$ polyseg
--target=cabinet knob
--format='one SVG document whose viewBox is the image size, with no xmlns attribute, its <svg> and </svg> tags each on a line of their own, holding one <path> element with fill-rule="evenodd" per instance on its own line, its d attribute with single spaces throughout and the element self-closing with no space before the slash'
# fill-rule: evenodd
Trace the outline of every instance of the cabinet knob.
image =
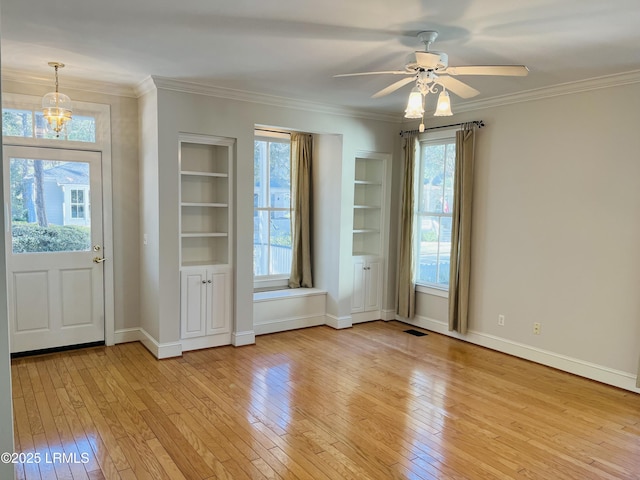
<svg viewBox="0 0 640 480">
<path fill-rule="evenodd" d="M 202 284 L 206 284 L 206 280 L 202 280 Z"/>
<path fill-rule="evenodd" d="M 207 283 L 211 284 L 212 282 L 213 281 L 209 279 L 208 281 L 207 279 Z"/>
</svg>

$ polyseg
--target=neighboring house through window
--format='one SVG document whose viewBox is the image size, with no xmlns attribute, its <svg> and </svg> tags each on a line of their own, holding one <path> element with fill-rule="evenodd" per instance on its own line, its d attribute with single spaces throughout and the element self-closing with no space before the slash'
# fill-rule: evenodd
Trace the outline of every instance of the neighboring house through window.
<svg viewBox="0 0 640 480">
<path fill-rule="evenodd" d="M 416 240 L 415 275 L 417 284 L 442 290 L 448 290 L 450 257 L 454 175 L 456 154 L 455 149 L 455 131 L 435 131 L 424 134 L 420 139 L 420 157 L 418 165 L 416 200 L 415 236 Z"/>
<path fill-rule="evenodd" d="M 255 287 L 273 287 L 286 286 L 290 275 L 292 239 L 291 234 L 291 189 L 290 166 L 290 136 L 286 134 L 266 132 L 256 129 L 254 149 L 254 283 Z"/>
</svg>

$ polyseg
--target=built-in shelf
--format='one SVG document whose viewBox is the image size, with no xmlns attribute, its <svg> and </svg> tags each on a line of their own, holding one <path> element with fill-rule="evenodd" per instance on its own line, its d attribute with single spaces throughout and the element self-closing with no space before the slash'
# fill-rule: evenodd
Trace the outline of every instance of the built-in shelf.
<svg viewBox="0 0 640 480">
<path fill-rule="evenodd" d="M 228 233 L 202 233 L 196 232 L 198 233 L 181 233 L 181 237 L 183 238 L 214 237 L 228 237 Z"/>
<path fill-rule="evenodd" d="M 224 203 L 210 203 L 190 202 L 185 202 L 181 203 L 182 208 L 183 207 L 209 207 L 220 208 L 224 208 L 228 207 L 228 204 Z"/>
<path fill-rule="evenodd" d="M 181 175 L 190 176 L 216 177 L 223 178 L 228 178 L 228 174 L 226 173 L 214 173 L 210 172 L 192 171 L 180 171 Z"/>
<path fill-rule="evenodd" d="M 180 140 L 180 220 L 181 266 L 226 265 L 230 263 L 230 253 L 232 246 L 230 238 L 231 226 L 231 187 L 230 182 L 231 162 L 233 151 L 233 140 L 216 137 L 209 137 L 185 134 Z"/>
<path fill-rule="evenodd" d="M 353 220 L 353 255 L 380 255 L 382 244 L 382 209 L 384 193 L 384 162 L 381 158 L 375 157 L 370 158 L 364 157 L 356 157 L 355 165 Z"/>
</svg>

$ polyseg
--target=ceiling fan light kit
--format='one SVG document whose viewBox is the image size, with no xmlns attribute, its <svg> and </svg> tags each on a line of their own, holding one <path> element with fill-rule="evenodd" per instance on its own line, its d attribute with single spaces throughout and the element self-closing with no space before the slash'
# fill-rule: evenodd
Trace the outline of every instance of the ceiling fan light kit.
<svg viewBox="0 0 640 480">
<path fill-rule="evenodd" d="M 424 45 L 424 51 L 416 51 L 406 56 L 404 70 L 394 71 L 366 72 L 336 75 L 338 77 L 383 74 L 408 75 L 409 77 L 395 82 L 376 93 L 372 97 L 377 98 L 387 95 L 410 83 L 415 80 L 415 85 L 410 94 L 404 118 L 422 118 L 424 114 L 424 97 L 430 93 L 435 94 L 439 92 L 436 110 L 433 116 L 452 116 L 451 101 L 448 90 L 463 99 L 471 98 L 479 94 L 479 91 L 454 77 L 468 75 L 526 76 L 529 69 L 523 65 L 492 65 L 448 66 L 448 54 L 441 52 L 431 51 L 430 47 L 437 37 L 439 32 L 428 30 L 419 33 L 417 37 Z"/>
</svg>

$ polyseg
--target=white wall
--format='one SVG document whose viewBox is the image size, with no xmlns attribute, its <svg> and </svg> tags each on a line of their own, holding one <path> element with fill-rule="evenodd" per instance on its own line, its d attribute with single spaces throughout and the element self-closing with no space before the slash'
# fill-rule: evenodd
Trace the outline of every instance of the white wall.
<svg viewBox="0 0 640 480">
<path fill-rule="evenodd" d="M 139 326 L 139 288 L 138 247 L 139 243 L 138 180 L 138 110 L 137 99 L 133 98 L 102 94 L 78 90 L 65 89 L 64 93 L 68 94 L 72 100 L 110 105 L 112 143 L 111 148 L 112 162 L 113 218 L 114 263 L 115 331 Z M 29 95 L 42 96 L 51 90 L 50 86 L 37 85 L 26 82 L 4 81 L 2 85 L 3 92 Z"/>
<path fill-rule="evenodd" d="M 0 257 L 0 428 L 0 452 L 14 452 L 12 400 L 10 361 L 9 334 L 6 277 L 6 258 L 3 253 Z M 0 478 L 14 479 L 14 470 L 13 465 L 0 462 Z M 3 172 L 0 170 L 0 195 L 4 198 L 3 185 Z M 0 239 L 0 252 L 5 252 L 5 237 L 3 234 Z M 0 214 L 0 224 L 4 225 L 5 220 L 3 208 Z M 0 141 L 0 158 L 2 158 L 2 146 Z"/>
<path fill-rule="evenodd" d="M 472 265 L 469 340 L 633 390 L 640 351 L 640 220 L 640 171 L 638 126 L 640 122 L 640 84 L 636 83 L 482 110 L 453 117 L 454 122 L 482 118 L 487 126 L 477 133 L 472 252 Z M 417 320 L 441 331 L 447 315 L 446 299 L 418 294 Z M 533 335 L 533 322 L 542 323 L 542 334 Z M 498 314 L 506 315 L 505 327 L 497 326 Z"/>
<path fill-rule="evenodd" d="M 160 197 L 155 202 L 160 214 L 157 219 L 158 226 L 149 225 L 149 241 L 158 243 L 159 272 L 156 277 L 160 279 L 157 317 L 142 320 L 158 324 L 157 342 L 168 343 L 179 340 L 178 213 L 178 132 L 214 135 L 237 139 L 235 173 L 236 184 L 234 201 L 235 241 L 234 251 L 235 333 L 253 332 L 253 267 L 252 260 L 253 226 L 253 140 L 255 125 L 267 125 L 319 134 L 342 136 L 342 150 L 335 162 L 343 167 L 335 171 L 336 197 L 351 197 L 349 202 L 341 202 L 336 213 L 341 230 L 335 233 L 338 263 L 329 267 L 337 270 L 337 275 L 326 273 L 327 277 L 337 278 L 339 282 L 334 298 L 336 317 L 350 316 L 350 290 L 343 286 L 351 282 L 351 214 L 353 190 L 353 162 L 358 149 L 392 153 L 399 125 L 390 122 L 364 119 L 313 111 L 169 90 L 162 87 L 157 90 L 158 120 L 158 156 Z M 142 305 L 142 312 L 151 312 L 152 306 Z M 153 201 L 151 196 L 144 201 Z M 142 302 L 151 301 L 143 297 Z M 151 220 L 143 219 L 144 224 Z"/>
</svg>

